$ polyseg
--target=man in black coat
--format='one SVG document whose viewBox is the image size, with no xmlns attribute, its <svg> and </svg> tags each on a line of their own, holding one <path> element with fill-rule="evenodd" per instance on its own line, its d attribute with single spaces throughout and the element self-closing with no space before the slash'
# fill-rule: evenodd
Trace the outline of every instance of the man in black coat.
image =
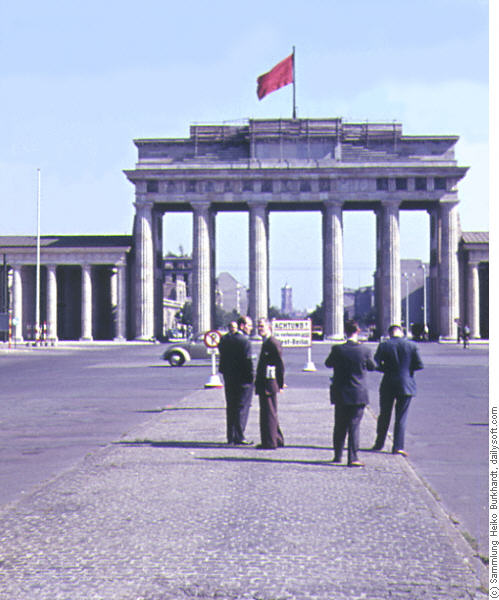
<svg viewBox="0 0 499 600">
<path fill-rule="evenodd" d="M 232 445 L 248 445 L 252 443 L 246 440 L 244 436 L 253 394 L 253 366 L 251 345 L 248 338 L 252 330 L 252 321 L 250 317 L 244 316 L 237 319 L 238 330 L 234 333 L 229 333 L 222 337 L 219 346 L 220 357 L 219 362 L 219 370 L 223 375 L 224 379 L 226 403 L 227 442 Z"/>
<path fill-rule="evenodd" d="M 261 350 L 256 372 L 255 385 L 255 391 L 259 397 L 260 409 L 260 423 L 261 443 L 257 447 L 261 449 L 273 449 L 284 446 L 284 438 L 279 425 L 278 416 L 277 396 L 284 385 L 284 365 L 282 359 L 281 346 L 278 340 L 271 336 L 271 330 L 269 322 L 263 318 L 258 321 L 258 333 L 263 339 Z"/>
<path fill-rule="evenodd" d="M 414 371 L 424 369 L 416 344 L 404 338 L 402 328 L 397 325 L 391 325 L 388 330 L 389 339 L 379 344 L 374 357 L 379 371 L 383 372 L 380 388 L 380 412 L 377 422 L 377 435 L 373 450 L 382 450 L 390 423 L 392 411 L 395 403 L 395 414 L 394 435 L 392 453 L 407 456 L 404 447 L 405 430 L 409 407 L 412 398 L 416 392 L 416 383 L 414 377 Z"/>
<path fill-rule="evenodd" d="M 365 381 L 366 371 L 375 371 L 375 365 L 371 358 L 370 350 L 358 342 L 359 327 L 355 321 L 348 321 L 345 325 L 345 334 L 348 340 L 343 344 L 334 345 L 325 362 L 326 366 L 335 369 L 331 389 L 331 403 L 335 405 L 335 419 L 333 436 L 334 456 L 333 462 L 337 463 L 341 462 L 345 439 L 348 432 L 348 465 L 352 467 L 360 467 L 364 466 L 358 459 L 360 424 L 365 406 L 369 403 L 368 390 Z"/>
</svg>

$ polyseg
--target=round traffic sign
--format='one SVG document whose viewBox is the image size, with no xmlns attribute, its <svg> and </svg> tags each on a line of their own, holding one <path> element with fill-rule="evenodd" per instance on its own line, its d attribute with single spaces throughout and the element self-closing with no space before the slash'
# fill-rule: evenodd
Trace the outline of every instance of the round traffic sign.
<svg viewBox="0 0 499 600">
<path fill-rule="evenodd" d="M 203 338 L 204 342 L 205 345 L 209 348 L 214 348 L 218 347 L 219 344 L 221 339 L 221 333 L 217 330 L 212 330 L 205 333 Z"/>
</svg>

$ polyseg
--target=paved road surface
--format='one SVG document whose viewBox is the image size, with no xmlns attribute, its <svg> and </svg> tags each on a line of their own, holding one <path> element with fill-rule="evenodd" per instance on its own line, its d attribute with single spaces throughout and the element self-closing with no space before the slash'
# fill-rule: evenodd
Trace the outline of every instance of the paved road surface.
<svg viewBox="0 0 499 600">
<path fill-rule="evenodd" d="M 148 416 L 168 405 L 175 406 L 192 391 L 202 389 L 208 378 L 209 367 L 196 365 L 173 369 L 160 360 L 161 345 L 131 345 L 114 347 L 39 349 L 14 353 L 0 352 L 1 409 L 0 416 L 0 505 L 15 500 L 48 478 L 72 466 L 90 452 L 115 440 L 144 421 Z M 426 368 L 417 375 L 419 392 L 411 407 L 408 426 L 407 445 L 411 462 L 471 538 L 477 541 L 481 554 L 487 554 L 488 380 L 488 346 L 474 346 L 466 351 L 455 345 L 420 344 L 420 348 Z M 316 373 L 302 372 L 307 357 L 305 350 L 286 351 L 285 356 L 288 372 L 287 381 L 290 389 L 323 389 L 326 403 L 330 371 L 322 365 L 330 347 L 327 343 L 313 346 L 313 359 L 318 369 Z M 371 408 L 378 413 L 377 392 L 379 373 L 370 376 Z"/>
</svg>

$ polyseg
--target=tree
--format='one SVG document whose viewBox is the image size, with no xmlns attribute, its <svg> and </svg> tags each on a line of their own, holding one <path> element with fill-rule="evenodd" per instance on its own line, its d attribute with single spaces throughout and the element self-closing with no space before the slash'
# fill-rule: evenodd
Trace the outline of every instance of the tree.
<svg viewBox="0 0 499 600">
<path fill-rule="evenodd" d="M 176 318 L 183 324 L 188 325 L 193 325 L 193 310 L 191 302 L 186 302 L 181 310 L 176 314 Z"/>
<path fill-rule="evenodd" d="M 324 322 L 324 314 L 323 303 L 320 303 L 320 304 L 316 306 L 315 310 L 311 312 L 308 316 L 312 321 L 312 325 L 315 326 L 323 326 Z"/>
<path fill-rule="evenodd" d="M 236 321 L 241 315 L 234 309 L 229 312 L 225 311 L 222 307 L 216 305 L 215 310 L 215 321 L 214 325 L 216 329 L 227 328 L 230 321 Z"/>
</svg>

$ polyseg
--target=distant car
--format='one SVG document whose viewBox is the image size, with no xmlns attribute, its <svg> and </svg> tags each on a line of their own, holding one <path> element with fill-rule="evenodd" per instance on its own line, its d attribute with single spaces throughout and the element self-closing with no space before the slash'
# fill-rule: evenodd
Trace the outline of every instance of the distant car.
<svg viewBox="0 0 499 600">
<path fill-rule="evenodd" d="M 203 334 L 201 334 L 192 340 L 180 343 L 175 342 L 166 344 L 168 345 L 162 356 L 162 359 L 168 361 L 171 366 L 180 367 L 194 359 L 210 359 L 210 355 L 206 346 L 203 340 Z"/>
</svg>

